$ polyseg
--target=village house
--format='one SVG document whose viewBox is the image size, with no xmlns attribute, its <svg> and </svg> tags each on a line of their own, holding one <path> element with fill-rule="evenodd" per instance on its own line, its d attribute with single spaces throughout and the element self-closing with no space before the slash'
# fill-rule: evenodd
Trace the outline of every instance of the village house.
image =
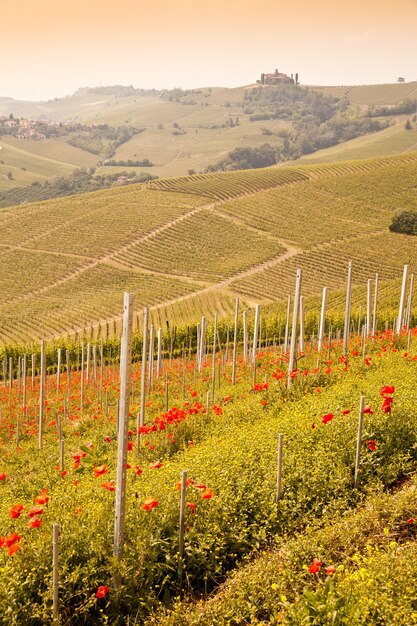
<svg viewBox="0 0 417 626">
<path fill-rule="evenodd" d="M 294 79 L 283 73 L 280 73 L 277 68 L 274 73 L 261 73 L 261 79 L 257 81 L 258 84 L 265 85 L 275 85 L 290 84 L 294 84 Z"/>
</svg>

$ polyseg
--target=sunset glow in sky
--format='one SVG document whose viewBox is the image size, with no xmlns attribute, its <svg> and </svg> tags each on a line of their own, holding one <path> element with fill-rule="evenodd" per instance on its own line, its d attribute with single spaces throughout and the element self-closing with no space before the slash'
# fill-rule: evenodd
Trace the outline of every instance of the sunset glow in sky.
<svg viewBox="0 0 417 626">
<path fill-rule="evenodd" d="M 112 2 L 105 0 L 0 0 L 0 95 L 33 100 L 59 97 L 72 93 L 79 87 L 114 84 L 132 84 L 136 87 L 157 88 L 219 86 L 238 86 L 253 83 L 263 71 L 268 72 L 276 68 L 288 74 L 298 72 L 302 84 L 359 84 L 396 82 L 398 75 L 409 81 L 417 80 L 417 0 L 399 0 L 392 2 L 369 0 L 342 2 L 323 0 L 123 0 Z"/>
</svg>

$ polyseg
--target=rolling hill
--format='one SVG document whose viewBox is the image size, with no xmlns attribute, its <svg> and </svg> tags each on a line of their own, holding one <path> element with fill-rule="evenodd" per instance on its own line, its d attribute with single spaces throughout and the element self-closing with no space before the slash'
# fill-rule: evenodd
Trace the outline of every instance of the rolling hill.
<svg viewBox="0 0 417 626">
<path fill-rule="evenodd" d="M 128 167 L 129 171 L 139 173 L 148 172 L 159 177 L 186 175 L 190 171 L 202 171 L 225 158 L 232 150 L 243 147 L 256 148 L 267 142 L 281 150 L 285 139 L 293 131 L 293 122 L 290 115 L 284 111 L 279 118 L 268 118 L 268 108 L 262 110 L 261 119 L 257 119 L 257 109 L 248 97 L 255 84 L 239 88 L 208 88 L 175 92 L 140 91 L 129 95 L 129 89 L 105 88 L 81 89 L 71 96 L 38 103 L 16 101 L 11 98 L 0 98 L 0 115 L 43 120 L 53 123 L 66 123 L 90 125 L 131 126 L 141 130 L 116 148 L 113 160 L 123 165 L 107 166 L 104 155 L 91 153 L 87 149 L 68 145 L 66 136 L 47 139 L 43 141 L 21 141 L 8 136 L 0 136 L 0 191 L 29 186 L 35 181 L 43 182 L 57 176 L 67 176 L 78 167 L 96 167 L 99 175 L 114 174 L 126 169 L 125 162 L 149 159 L 153 167 Z M 344 142 L 325 151 L 304 156 L 302 162 L 344 160 L 394 154 L 415 149 L 415 133 L 403 131 L 405 115 L 381 117 L 384 122 L 399 123 L 379 133 L 369 134 L 349 142 Z M 339 98 L 348 103 L 352 115 L 362 114 L 370 106 L 395 106 L 407 99 L 417 99 L 417 83 L 344 87 L 309 87 L 311 92 Z"/>
<path fill-rule="evenodd" d="M 364 302 L 363 284 L 377 272 L 382 280 L 380 304 L 389 313 L 397 304 L 402 264 L 409 263 L 413 272 L 417 266 L 417 247 L 413 237 L 390 233 L 388 227 L 394 214 L 400 209 L 417 207 L 417 153 L 400 156 L 329 164 L 261 169 L 180 177 L 4 209 L 0 213 L 0 249 L 1 281 L 0 330 L 2 343 L 28 342 L 75 332 L 92 326 L 95 333 L 101 323 L 104 332 L 113 332 L 113 321 L 120 317 L 122 291 L 127 290 L 136 294 L 137 323 L 143 306 L 149 306 L 154 324 L 163 326 L 166 319 L 179 323 L 195 320 L 202 314 L 231 314 L 237 295 L 246 309 L 259 302 L 265 305 L 284 301 L 293 290 L 296 267 L 304 269 L 303 294 L 312 298 L 312 307 L 323 286 L 331 288 L 330 309 L 336 311 L 342 308 L 347 262 L 353 260 L 356 307 Z"/>
</svg>

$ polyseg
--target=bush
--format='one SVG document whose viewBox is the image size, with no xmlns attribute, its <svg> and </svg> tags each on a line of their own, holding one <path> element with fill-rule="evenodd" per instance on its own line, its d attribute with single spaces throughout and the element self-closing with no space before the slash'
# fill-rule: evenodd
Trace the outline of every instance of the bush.
<svg viewBox="0 0 417 626">
<path fill-rule="evenodd" d="M 406 234 L 411 235 L 417 235 L 417 211 L 403 211 L 394 217 L 391 224 L 389 228 L 391 232 Z"/>
</svg>

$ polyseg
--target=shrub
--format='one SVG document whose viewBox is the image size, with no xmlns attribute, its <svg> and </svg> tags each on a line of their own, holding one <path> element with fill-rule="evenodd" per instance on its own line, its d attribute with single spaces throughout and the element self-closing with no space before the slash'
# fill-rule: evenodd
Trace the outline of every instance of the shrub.
<svg viewBox="0 0 417 626">
<path fill-rule="evenodd" d="M 390 226 L 389 229 L 393 232 L 411 235 L 417 235 L 417 211 L 410 210 L 412 211 L 403 211 L 395 216 L 394 217 Z"/>
</svg>

